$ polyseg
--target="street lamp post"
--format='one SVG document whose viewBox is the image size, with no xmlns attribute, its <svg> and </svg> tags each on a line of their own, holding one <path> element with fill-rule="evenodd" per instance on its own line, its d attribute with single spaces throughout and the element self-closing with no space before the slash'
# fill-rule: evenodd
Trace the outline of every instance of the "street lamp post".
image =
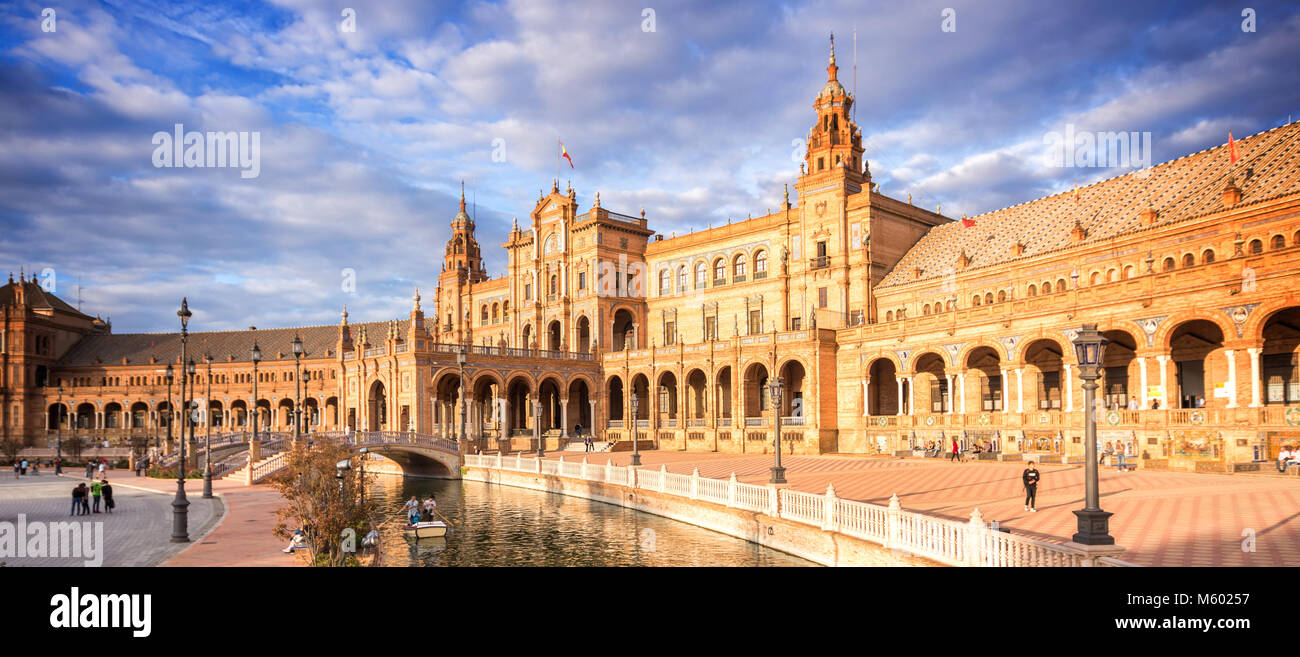
<svg viewBox="0 0 1300 657">
<path fill-rule="evenodd" d="M 258 395 L 257 386 L 258 380 L 257 367 L 262 358 L 262 353 L 256 341 L 251 350 L 251 359 L 253 366 L 253 398 L 252 437 L 249 444 L 257 441 L 258 437 L 258 424 L 260 413 L 260 408 L 258 402 Z"/>
<path fill-rule="evenodd" d="M 61 381 L 58 390 L 58 403 L 59 413 L 56 422 L 56 448 L 55 471 L 56 475 L 62 473 L 61 446 L 62 427 L 65 415 L 65 410 L 62 402 L 63 388 Z"/>
<path fill-rule="evenodd" d="M 633 444 L 633 452 L 631 462 L 631 466 L 641 466 L 641 461 L 639 451 L 639 438 L 638 440 L 639 418 L 638 414 L 639 406 L 639 398 L 636 393 L 635 389 L 633 389 L 630 401 L 631 413 L 630 433 Z"/>
<path fill-rule="evenodd" d="M 534 432 L 537 442 L 537 458 L 541 459 L 545 456 L 544 447 L 544 436 L 541 429 L 541 420 L 542 404 L 539 391 L 537 398 L 532 402 L 533 408 L 533 414 Z"/>
<path fill-rule="evenodd" d="M 295 419 L 293 444 L 296 445 L 300 436 L 301 412 L 301 392 L 300 369 L 300 360 L 303 353 L 303 344 L 299 336 L 295 334 L 295 337 L 291 344 L 293 353 L 295 360 L 295 376 L 296 396 L 294 412 Z"/>
<path fill-rule="evenodd" d="M 782 465 L 781 456 L 780 411 L 784 383 L 782 377 L 774 377 L 769 385 L 769 389 L 774 412 L 775 458 L 774 466 L 770 470 L 771 474 L 769 484 L 786 484 L 785 469 Z"/>
<path fill-rule="evenodd" d="M 179 441 L 180 445 L 179 459 L 177 470 L 177 491 L 172 503 L 173 511 L 173 526 L 171 538 L 172 543 L 189 542 L 187 523 L 187 508 L 189 504 L 185 492 L 185 433 L 183 424 Z M 186 361 L 187 347 L 187 328 L 188 322 L 192 315 L 188 308 L 187 299 L 183 298 L 182 306 L 177 314 L 181 321 L 182 363 Z M 181 404 L 185 408 L 185 380 L 188 376 L 182 371 L 181 388 Z M 185 422 L 186 413 L 181 413 L 182 421 Z M 169 421 L 168 427 L 170 435 L 171 424 Z M 169 363 L 169 377 L 172 368 Z M 169 402 L 169 412 L 172 410 Z"/>
<path fill-rule="evenodd" d="M 467 405 L 465 379 L 465 367 L 467 356 L 468 347 L 462 344 L 457 354 L 457 359 L 459 370 L 459 400 L 461 408 L 461 423 L 460 442 L 464 445 L 467 441 Z"/>
<path fill-rule="evenodd" d="M 1072 540 L 1076 543 L 1084 545 L 1114 545 L 1114 539 L 1108 532 L 1108 519 L 1113 514 L 1101 510 L 1099 504 L 1098 460 L 1094 397 L 1098 382 L 1104 349 L 1108 341 L 1097 329 L 1097 324 L 1087 324 L 1082 327 L 1073 342 L 1076 352 L 1080 376 L 1085 394 L 1085 509 L 1076 510 L 1078 532 L 1074 534 Z"/>
<path fill-rule="evenodd" d="M 210 409 L 211 401 L 211 364 L 213 359 L 210 354 L 205 354 L 206 372 L 207 379 L 206 390 L 206 400 L 204 405 L 206 430 L 205 435 L 205 460 L 203 498 L 208 499 L 212 498 L 211 435 L 211 413 Z"/>
<path fill-rule="evenodd" d="M 360 501 L 364 506 L 365 478 L 364 465 L 368 457 L 369 449 L 364 447 L 359 450 L 360 458 L 360 476 L 361 480 L 359 489 Z"/>
</svg>

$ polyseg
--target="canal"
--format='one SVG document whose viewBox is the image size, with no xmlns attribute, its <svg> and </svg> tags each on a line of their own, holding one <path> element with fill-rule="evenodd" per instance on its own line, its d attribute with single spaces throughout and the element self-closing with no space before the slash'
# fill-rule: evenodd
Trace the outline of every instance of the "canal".
<svg viewBox="0 0 1300 657">
<path fill-rule="evenodd" d="M 794 556 L 702 528 L 634 510 L 568 496 L 471 481 L 409 478 L 380 474 L 369 490 L 387 519 L 400 519 L 404 502 L 413 494 L 423 499 L 432 492 L 442 513 L 454 527 L 445 538 L 413 540 L 404 536 L 400 522 L 388 521 L 380 529 L 385 565 L 394 566 L 812 566 L 816 564 Z"/>
</svg>

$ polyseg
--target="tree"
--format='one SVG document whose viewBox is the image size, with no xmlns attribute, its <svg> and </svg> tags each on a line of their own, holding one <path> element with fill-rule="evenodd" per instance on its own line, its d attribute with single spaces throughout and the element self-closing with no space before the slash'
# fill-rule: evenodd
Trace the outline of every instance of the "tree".
<svg viewBox="0 0 1300 657">
<path fill-rule="evenodd" d="M 307 536 L 312 565 L 331 567 L 359 565 L 355 554 L 363 536 L 375 526 L 378 512 L 372 498 L 368 497 L 362 502 L 360 492 L 369 481 L 363 481 L 359 468 L 340 470 L 335 466 L 340 462 L 350 460 L 353 455 L 346 446 L 330 442 L 320 442 L 310 447 L 304 440 L 287 453 L 288 467 L 272 480 L 272 485 L 280 492 L 286 503 L 276 512 L 280 520 L 274 530 L 276 535 L 286 539 L 292 538 L 293 530 L 300 527 Z"/>
<path fill-rule="evenodd" d="M 74 435 L 63 440 L 63 442 L 69 453 L 72 461 L 80 461 L 82 456 L 83 451 L 85 444 L 84 440 L 79 436 Z"/>
<path fill-rule="evenodd" d="M 0 443 L 0 450 L 5 456 L 7 461 L 12 462 L 17 460 L 17 455 L 24 447 L 21 441 L 16 439 L 6 439 Z"/>
</svg>

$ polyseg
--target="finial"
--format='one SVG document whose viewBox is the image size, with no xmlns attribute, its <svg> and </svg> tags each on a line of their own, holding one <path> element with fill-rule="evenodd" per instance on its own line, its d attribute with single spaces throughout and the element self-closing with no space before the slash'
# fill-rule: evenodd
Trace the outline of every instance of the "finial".
<svg viewBox="0 0 1300 657">
<path fill-rule="evenodd" d="M 788 208 L 789 205 L 789 197 L 788 182 L 784 186 L 784 202 Z"/>
<path fill-rule="evenodd" d="M 558 178 L 554 178 L 556 179 L 553 179 L 553 185 L 552 192 L 558 193 Z"/>
<path fill-rule="evenodd" d="M 643 220 L 645 217 L 645 210 L 643 206 L 641 209 L 640 207 L 640 216 Z"/>
<path fill-rule="evenodd" d="M 828 73 L 828 81 L 833 81 L 837 80 L 837 72 L 838 68 L 836 64 L 836 60 L 834 50 L 834 42 L 833 33 L 832 31 L 830 41 L 831 46 L 830 53 L 829 64 L 827 69 Z"/>
<path fill-rule="evenodd" d="M 911 205 L 912 205 L 912 194 L 910 193 L 908 193 L 908 204 Z"/>
<path fill-rule="evenodd" d="M 835 65 L 836 61 L 835 59 L 834 40 L 833 30 L 830 34 L 830 57 L 829 61 L 831 65 Z"/>
<path fill-rule="evenodd" d="M 598 191 L 595 193 L 594 202 L 594 206 L 598 208 L 601 207 L 600 197 L 600 193 Z"/>
<path fill-rule="evenodd" d="M 461 188 L 459 208 L 462 213 L 466 208 L 465 201 L 464 182 L 462 178 L 461 183 Z"/>
<path fill-rule="evenodd" d="M 348 319 L 349 315 L 345 304 L 341 315 L 343 325 L 348 325 Z"/>
<path fill-rule="evenodd" d="M 518 232 L 518 228 L 517 217 L 513 218 L 512 232 Z"/>
<path fill-rule="evenodd" d="M 413 298 L 414 304 L 414 311 L 420 311 L 421 309 L 420 305 L 421 297 L 417 286 L 415 289 L 415 293 Z"/>
</svg>

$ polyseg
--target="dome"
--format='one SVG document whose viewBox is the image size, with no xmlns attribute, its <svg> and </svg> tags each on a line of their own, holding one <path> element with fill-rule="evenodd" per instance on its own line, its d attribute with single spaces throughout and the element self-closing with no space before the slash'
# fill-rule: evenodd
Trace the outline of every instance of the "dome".
<svg viewBox="0 0 1300 657">
<path fill-rule="evenodd" d="M 830 79 L 818 95 L 818 98 L 823 98 L 833 96 L 845 96 L 846 92 L 841 83 L 836 79 Z"/>
</svg>

